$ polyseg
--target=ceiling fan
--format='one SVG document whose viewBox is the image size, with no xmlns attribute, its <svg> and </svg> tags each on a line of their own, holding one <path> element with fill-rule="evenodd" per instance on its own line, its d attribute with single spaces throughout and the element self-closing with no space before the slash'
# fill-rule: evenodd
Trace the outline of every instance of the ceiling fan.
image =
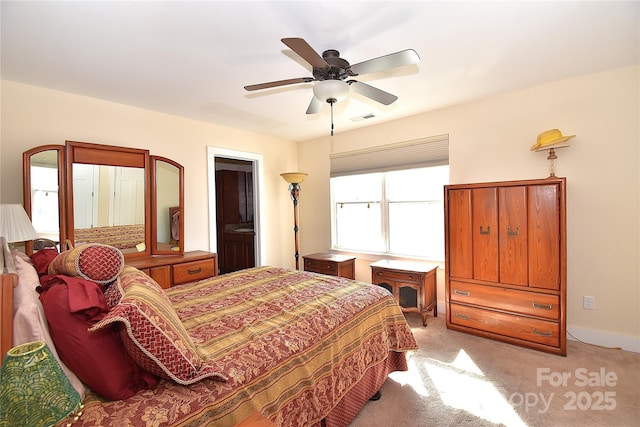
<svg viewBox="0 0 640 427">
<path fill-rule="evenodd" d="M 385 105 L 389 105 L 397 100 L 396 96 L 367 84 L 351 79 L 359 75 L 381 71 L 397 67 L 419 63 L 419 57 L 415 50 L 409 49 L 364 61 L 353 65 L 341 57 L 338 51 L 332 49 L 324 51 L 321 57 L 303 38 L 284 38 L 280 40 L 312 66 L 312 77 L 305 77 L 274 81 L 265 83 L 243 86 L 247 91 L 251 91 L 288 85 L 300 83 L 319 82 L 313 87 L 314 95 L 305 113 L 314 114 L 320 111 L 325 102 L 331 105 L 347 97 L 351 88 L 356 92 L 366 97 Z"/>
</svg>

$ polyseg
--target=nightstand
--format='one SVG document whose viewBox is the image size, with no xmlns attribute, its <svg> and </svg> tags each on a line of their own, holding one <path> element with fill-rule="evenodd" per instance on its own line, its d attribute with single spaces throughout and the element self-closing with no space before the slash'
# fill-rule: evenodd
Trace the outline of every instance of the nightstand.
<svg viewBox="0 0 640 427">
<path fill-rule="evenodd" d="M 314 254 L 303 256 L 304 262 L 304 270 L 317 273 L 342 277 L 350 279 L 355 279 L 355 257 L 337 254 L 325 253 L 318 253 Z"/>
<path fill-rule="evenodd" d="M 372 283 L 386 288 L 393 294 L 404 312 L 416 312 L 420 314 L 423 322 L 423 326 L 427 326 L 427 313 L 433 309 L 433 316 L 437 318 L 437 310 L 436 289 L 437 281 L 436 277 L 437 265 L 419 262 L 399 261 L 384 259 L 370 264 L 372 272 Z"/>
</svg>

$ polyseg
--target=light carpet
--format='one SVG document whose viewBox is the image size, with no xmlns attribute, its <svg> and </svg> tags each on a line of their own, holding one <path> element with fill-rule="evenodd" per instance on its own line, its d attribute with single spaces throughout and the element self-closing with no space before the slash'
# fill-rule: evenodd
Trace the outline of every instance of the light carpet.
<svg viewBox="0 0 640 427">
<path fill-rule="evenodd" d="M 407 314 L 408 319 L 420 348 L 410 356 L 409 371 L 392 373 L 383 386 L 381 399 L 367 403 L 350 427 L 400 426 L 405 427 L 454 426 L 637 426 L 640 418 L 640 353 L 603 348 L 575 341 L 568 341 L 567 357 L 553 355 L 446 329 L 444 313 L 437 318 L 428 317 L 428 327 L 422 327 L 419 315 Z"/>
</svg>

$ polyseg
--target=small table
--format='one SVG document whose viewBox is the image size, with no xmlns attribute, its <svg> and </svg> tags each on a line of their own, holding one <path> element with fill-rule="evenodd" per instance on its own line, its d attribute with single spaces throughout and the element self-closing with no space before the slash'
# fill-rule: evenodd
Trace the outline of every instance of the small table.
<svg viewBox="0 0 640 427">
<path fill-rule="evenodd" d="M 328 253 L 318 253 L 314 254 L 303 256 L 304 262 L 304 270 L 312 272 L 336 276 L 352 279 L 355 279 L 355 257 L 351 256 Z"/>
<path fill-rule="evenodd" d="M 426 263 L 409 261 L 400 261 L 384 259 L 370 264 L 372 272 L 372 283 L 384 287 L 390 291 L 397 300 L 403 312 L 416 312 L 420 314 L 423 322 L 423 326 L 427 326 L 427 313 L 433 309 L 433 316 L 437 318 L 437 301 L 436 297 L 437 283 L 436 271 L 439 265 Z"/>
</svg>

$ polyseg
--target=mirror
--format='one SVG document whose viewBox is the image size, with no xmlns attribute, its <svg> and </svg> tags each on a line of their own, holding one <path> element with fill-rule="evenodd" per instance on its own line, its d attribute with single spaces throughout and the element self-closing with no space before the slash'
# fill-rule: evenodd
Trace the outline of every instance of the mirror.
<svg viewBox="0 0 640 427">
<path fill-rule="evenodd" d="M 154 237 L 153 242 L 152 252 L 156 254 L 167 254 L 184 253 L 184 248 L 183 193 L 184 168 L 179 164 L 167 158 L 156 156 L 151 156 L 152 178 L 152 204 L 153 226 L 152 233 Z"/>
<path fill-rule="evenodd" d="M 73 163 L 73 179 L 74 245 L 90 242 L 98 242 L 107 243 L 120 249 L 124 254 L 138 252 L 145 243 L 145 172 L 142 168 Z"/>
<path fill-rule="evenodd" d="M 126 257 L 151 254 L 150 192 L 148 184 L 150 175 L 148 150 L 103 145 L 72 141 L 66 141 L 66 147 L 67 235 L 74 245 L 90 242 L 109 244 L 120 249 Z"/>
<path fill-rule="evenodd" d="M 184 254 L 184 168 L 172 160 L 158 156 L 150 156 L 148 150 L 72 141 L 66 141 L 66 145 L 46 145 L 34 148 L 23 153 L 23 191 L 24 207 L 39 234 L 58 243 L 62 251 L 66 239 L 75 245 L 87 242 L 105 243 L 120 248 L 126 258 L 159 254 Z M 32 242 L 27 242 L 26 249 L 30 255 L 33 250 Z"/>
<path fill-rule="evenodd" d="M 23 152 L 23 205 L 27 214 L 31 219 L 34 227 L 40 237 L 50 239 L 57 243 L 59 250 L 66 236 L 65 232 L 64 211 L 65 188 L 62 184 L 64 179 L 64 145 L 45 145 Z M 29 255 L 33 251 L 32 242 L 26 242 L 26 250 Z"/>
</svg>

